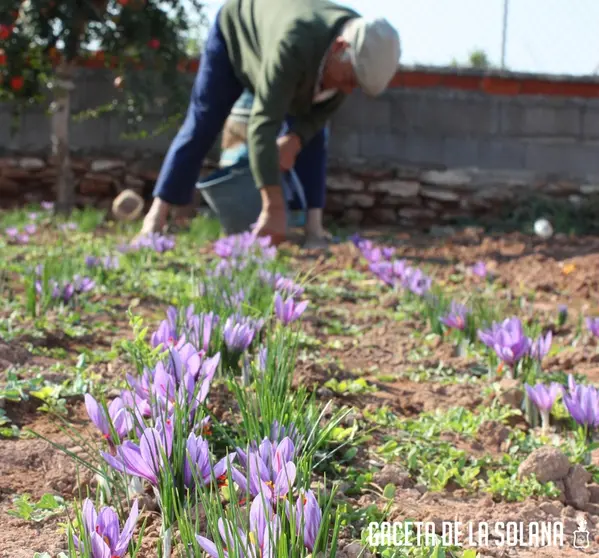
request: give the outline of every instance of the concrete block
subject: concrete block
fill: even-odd
[[[479,145],[481,140],[467,137],[448,137],[443,140],[443,145],[442,162],[449,167],[464,167],[477,166],[479,157]]]
[[[570,142],[552,143],[532,141],[528,143],[526,154],[526,168],[533,171],[542,172],[551,172],[575,176],[583,176],[590,174],[599,173],[599,157],[597,157],[598,150],[597,146],[588,143]]]
[[[358,157],[360,152],[360,134],[350,128],[337,126],[336,128],[331,127],[331,132],[329,138],[329,155],[344,160],[351,158]]]
[[[8,147],[11,141],[11,129],[10,131],[12,115],[10,105],[4,104],[0,104],[0,150],[4,149]]]
[[[36,108],[29,110],[23,114],[22,121],[17,140],[17,149],[27,152],[36,152],[50,150],[51,146],[51,116],[44,111]]]
[[[398,148],[396,152],[396,157],[394,160],[398,162],[404,162],[431,167],[437,167],[442,166],[443,151],[444,141],[442,137],[428,136],[414,134],[403,137],[397,137],[397,142]]]
[[[366,132],[359,135],[360,148],[359,155],[367,159],[376,159],[374,160],[386,159],[397,160],[395,157],[402,151],[405,145],[401,138],[395,134],[385,133]]]
[[[586,108],[582,112],[582,135],[583,139],[594,139],[599,138],[599,110]]]
[[[382,98],[372,99],[357,93],[349,96],[340,108],[335,114],[332,120],[334,126],[340,125],[346,127],[350,127],[357,131],[390,131],[391,127],[391,103],[389,99]]]
[[[392,108],[392,130],[403,133],[411,131],[428,135],[445,136],[483,136],[497,133],[498,124],[498,102],[493,96],[487,96],[473,95],[469,97],[462,96],[454,98],[450,97],[426,95],[418,99],[407,97],[399,97],[395,99]]]
[[[555,103],[545,102],[541,105],[537,102],[529,100],[521,100],[511,99],[501,104],[501,126],[500,130],[502,135],[525,137],[576,137],[581,134],[582,124],[581,108],[577,105],[565,106]]]
[[[512,138],[481,138],[478,147],[478,167],[488,169],[521,169],[525,168],[525,164],[527,149],[527,144],[523,141]]]
[[[109,143],[109,119],[105,117],[100,117],[78,121],[72,121],[70,127],[70,141],[73,151],[81,150],[99,152],[106,150]]]

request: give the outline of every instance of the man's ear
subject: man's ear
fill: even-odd
[[[337,53],[345,51],[349,46],[349,43],[342,37],[340,36],[335,39],[331,49],[332,53]]]

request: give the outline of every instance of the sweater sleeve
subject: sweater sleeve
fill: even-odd
[[[330,99],[320,103],[314,104],[309,114],[297,118],[292,127],[291,131],[297,134],[301,140],[302,146],[306,145],[319,131],[323,129],[330,118],[337,110],[346,98],[346,94],[338,93]]]
[[[301,78],[301,66],[302,54],[298,52],[298,42],[294,40],[294,36],[289,35],[274,48],[270,50],[271,54],[263,60],[260,78],[255,87],[255,96],[248,126],[248,141],[251,170],[258,187],[280,184],[281,178],[277,141],[278,136]]]

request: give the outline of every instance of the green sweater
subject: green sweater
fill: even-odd
[[[248,140],[251,168],[258,187],[280,184],[279,158],[276,140],[287,114],[295,118],[293,129],[304,145],[325,126],[328,119],[344,100],[345,95],[339,93],[327,101],[313,104],[320,65],[329,47],[346,22],[358,16],[356,12],[325,0],[227,0],[220,11],[218,22],[226,42],[230,60],[239,80],[254,93],[255,98],[248,128]]]

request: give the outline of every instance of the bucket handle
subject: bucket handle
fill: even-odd
[[[292,192],[294,191],[297,193],[302,209],[305,210],[307,209],[307,202],[305,196],[304,190],[301,182],[294,169],[290,169],[288,173],[291,180],[289,181]]]

